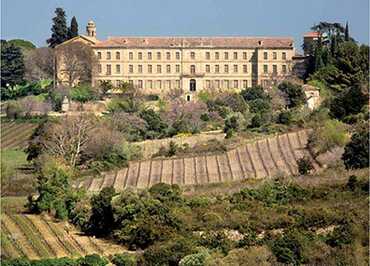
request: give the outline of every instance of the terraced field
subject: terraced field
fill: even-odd
[[[2,122],[1,125],[1,149],[11,149],[18,148],[22,149],[26,147],[28,141],[37,125],[37,123],[26,123],[11,121],[13,122]]]
[[[8,258],[25,257],[32,259],[64,257],[77,257],[95,253],[95,254],[106,255],[121,253],[126,250],[123,247],[112,243],[106,240],[98,239],[82,235],[73,229],[72,226],[64,222],[56,223],[42,216],[38,215],[8,214],[3,213],[1,216],[1,247],[2,255]]]
[[[84,188],[91,192],[99,191],[105,187],[113,186],[118,191],[122,190],[128,187],[145,188],[149,187],[156,183],[162,182],[170,184],[177,184],[182,186],[239,180],[247,178],[258,178],[271,177],[277,175],[294,175],[298,172],[297,160],[305,155],[310,156],[308,152],[305,148],[307,141],[307,132],[305,130],[279,135],[256,141],[221,154],[188,157],[186,158],[156,159],[144,161],[131,162],[128,167],[115,172],[109,173],[102,178],[89,178],[76,183],[76,187]],[[314,168],[319,169],[318,165],[314,163]]]

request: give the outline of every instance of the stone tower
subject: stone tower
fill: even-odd
[[[86,29],[87,33],[88,36],[91,37],[96,38],[96,26],[94,22],[95,21],[90,20],[87,25]]]

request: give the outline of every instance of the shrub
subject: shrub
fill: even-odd
[[[22,117],[23,115],[24,110],[20,102],[16,101],[8,101],[7,105],[6,106],[6,114],[7,118],[12,119],[16,119]]]
[[[96,91],[94,91],[94,89],[88,85],[84,84],[86,85],[81,85],[73,88],[72,90],[71,88],[70,96],[72,100],[77,101],[83,103],[94,100],[96,100],[98,99]]]
[[[285,82],[280,83],[278,87],[278,89],[284,93],[288,98],[288,107],[291,108],[302,106],[305,103],[306,99],[305,94],[301,85],[290,83],[292,82],[283,81]]]
[[[226,233],[219,231],[212,231],[208,232],[205,232],[205,233],[201,235],[199,242],[200,245],[210,249],[217,249],[226,255],[231,249],[232,249],[233,245],[232,241],[227,237]]]
[[[335,228],[327,237],[326,243],[331,246],[334,247],[341,246],[349,244],[353,242],[353,226],[350,222],[346,221],[344,221],[341,225]]]
[[[346,146],[343,154],[342,159],[347,170],[348,169],[357,169],[362,168],[369,167],[369,129],[367,123],[365,125],[352,135],[350,142]]]
[[[101,257],[100,256],[96,254],[91,254],[93,255],[86,255],[85,257],[78,260],[78,265],[81,266],[104,266],[108,264],[109,263],[105,258]]]
[[[354,191],[355,190],[358,183],[358,179],[357,176],[353,175],[349,176],[349,178],[347,184],[346,183],[347,188],[348,188],[352,191]]]
[[[135,255],[129,254],[125,254],[125,253],[123,254],[117,254],[113,256],[112,260],[111,260],[114,265],[119,266],[136,266],[137,264],[137,260]]]
[[[311,158],[309,158],[305,156],[297,161],[298,168],[298,172],[302,175],[306,175],[307,174],[312,170],[314,169],[313,165],[310,159]]]
[[[199,252],[194,254],[188,255],[181,259],[180,263],[179,261],[179,266],[204,266],[206,265],[206,261],[209,257],[210,259],[210,255],[206,249],[203,249]]]
[[[341,122],[337,120],[327,120],[322,125],[317,128],[309,135],[308,144],[308,148],[313,152],[314,156],[317,156],[333,149],[336,147],[343,147],[348,141],[347,129],[346,125]]]
[[[291,111],[283,111],[279,113],[278,119],[278,123],[286,125],[288,125],[292,124],[293,120],[293,115]]]

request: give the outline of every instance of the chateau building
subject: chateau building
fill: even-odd
[[[106,40],[96,40],[96,26],[91,20],[87,27],[87,36],[80,35],[76,38],[91,45],[96,55],[98,61],[97,70],[93,77],[93,85],[103,81],[110,81],[113,85],[117,86],[123,82],[128,82],[145,93],[153,93],[160,94],[174,88],[182,89],[189,101],[195,93],[203,89],[241,89],[257,85],[267,86],[271,81],[290,75],[292,70],[292,59],[295,53],[293,39],[288,37],[176,37],[110,37]]]

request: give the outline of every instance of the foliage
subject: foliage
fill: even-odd
[[[117,266],[136,266],[137,264],[137,259],[135,255],[130,255],[132,254],[123,253],[125,254],[118,254],[114,255],[112,259],[112,263]]]
[[[179,263],[179,266],[205,266],[206,264],[207,259],[209,259],[210,255],[206,249],[201,249],[200,251],[194,254],[186,255],[188,256],[183,257]]]
[[[38,95],[42,94],[47,93],[50,88],[51,83],[53,82],[50,80],[40,80],[36,82],[26,83],[25,83],[21,85],[16,85],[12,87],[8,87],[7,89],[4,89],[2,96],[5,99],[16,99],[24,96],[33,95]]]
[[[139,114],[140,117],[145,121],[147,125],[146,132],[146,138],[150,139],[163,137],[166,135],[167,125],[162,119],[160,115],[153,110],[151,109],[143,109]]]
[[[302,175],[306,175],[311,172],[310,171],[314,169],[313,164],[310,159],[311,158],[305,157],[303,157],[297,161],[298,168],[298,172]]]
[[[350,142],[345,146],[345,150],[342,156],[342,159],[345,165],[346,169],[353,169],[369,167],[369,131],[368,124],[364,123],[351,137]]]
[[[48,45],[49,43],[49,47],[54,48],[59,44],[63,43],[64,41],[68,40],[68,31],[65,12],[62,8],[56,8],[55,12],[56,16],[53,19],[53,24],[51,29],[52,33],[51,37],[47,40]]]
[[[25,79],[30,82],[35,82],[46,79],[51,80],[54,78],[54,59],[55,55],[53,49],[48,47],[42,47],[34,49],[27,53],[25,57]]]
[[[1,40],[1,96],[7,98],[8,90],[18,84],[22,84],[24,81],[25,68],[24,61],[24,57],[20,48],[11,43],[9,44],[6,40]]]
[[[75,87],[71,89],[70,96],[72,100],[77,101],[83,103],[90,101],[97,100],[97,94],[94,90],[93,88],[86,84],[82,85],[80,85]]]
[[[115,193],[115,189],[111,187],[107,187],[102,189],[102,191],[98,195],[94,195],[91,199],[91,215],[89,221],[89,226],[87,230],[88,233],[93,235],[100,236],[105,236],[110,233],[112,229],[112,225],[114,221],[112,207],[112,199]]]
[[[308,148],[313,152],[314,156],[317,156],[333,149],[336,147],[343,147],[348,141],[347,129],[346,125],[341,122],[337,120],[328,120],[324,121],[323,125],[315,129],[310,133],[308,141]]]
[[[71,20],[71,23],[69,28],[68,29],[68,38],[71,39],[78,36],[78,25],[77,20],[75,16],[73,16]]]
[[[20,48],[21,49],[23,54],[25,55],[37,47],[30,41],[21,39],[11,39],[13,40],[8,40],[8,43]]]
[[[305,94],[301,85],[296,84],[289,82],[285,81],[281,83],[280,83],[278,87],[278,89],[284,93],[288,99],[288,104],[286,105],[290,108],[299,107],[303,105],[305,103],[306,99]]]

